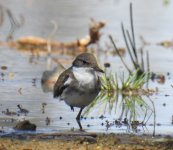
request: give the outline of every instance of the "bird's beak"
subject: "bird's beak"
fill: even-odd
[[[100,68],[97,66],[96,67],[95,65],[94,70],[98,72],[104,73],[104,71]]]

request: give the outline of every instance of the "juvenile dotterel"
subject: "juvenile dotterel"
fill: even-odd
[[[101,85],[97,72],[102,72],[103,74],[103,70],[99,68],[97,61],[93,54],[89,53],[83,53],[79,55],[78,55],[74,61],[73,60],[72,66],[63,72],[59,77],[54,87],[54,97],[58,97],[66,102],[66,104],[70,106],[73,111],[75,106],[76,107],[80,108],[80,110],[76,118],[77,121],[81,130],[82,130],[82,127],[80,123],[80,117],[83,109],[87,106],[95,99],[99,92],[101,88]]]

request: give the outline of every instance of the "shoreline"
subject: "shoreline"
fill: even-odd
[[[117,134],[111,133],[107,134],[103,133],[98,133],[76,132],[67,132],[65,133],[41,134],[32,134],[28,133],[20,134],[16,134],[5,136],[1,136],[0,141],[0,150],[19,150],[17,149],[24,150],[36,150],[34,149],[41,150],[48,149],[55,150],[53,149],[68,150],[74,150],[78,149],[83,150],[93,150],[98,149],[102,150],[117,149],[123,150],[138,149],[143,150],[147,149],[156,150],[160,149],[161,150],[166,150],[173,149],[173,138],[169,136],[159,136],[153,137],[150,135],[145,135],[123,134]]]

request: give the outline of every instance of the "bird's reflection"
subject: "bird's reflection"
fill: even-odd
[[[50,57],[48,57],[47,62],[47,70],[43,72],[41,79],[41,83],[42,89],[44,93],[51,92],[53,91],[54,85],[57,80],[60,73],[64,71],[64,67],[60,64],[57,64],[57,66],[55,68],[51,69],[50,70],[52,63],[51,64],[52,61]]]

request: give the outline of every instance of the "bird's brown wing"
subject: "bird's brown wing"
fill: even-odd
[[[59,97],[62,93],[64,90],[65,89],[69,86],[69,84],[65,84],[65,83],[69,78],[73,76],[73,73],[71,72],[71,68],[70,68],[66,70],[62,73],[60,75],[54,86],[54,98],[57,97]]]

